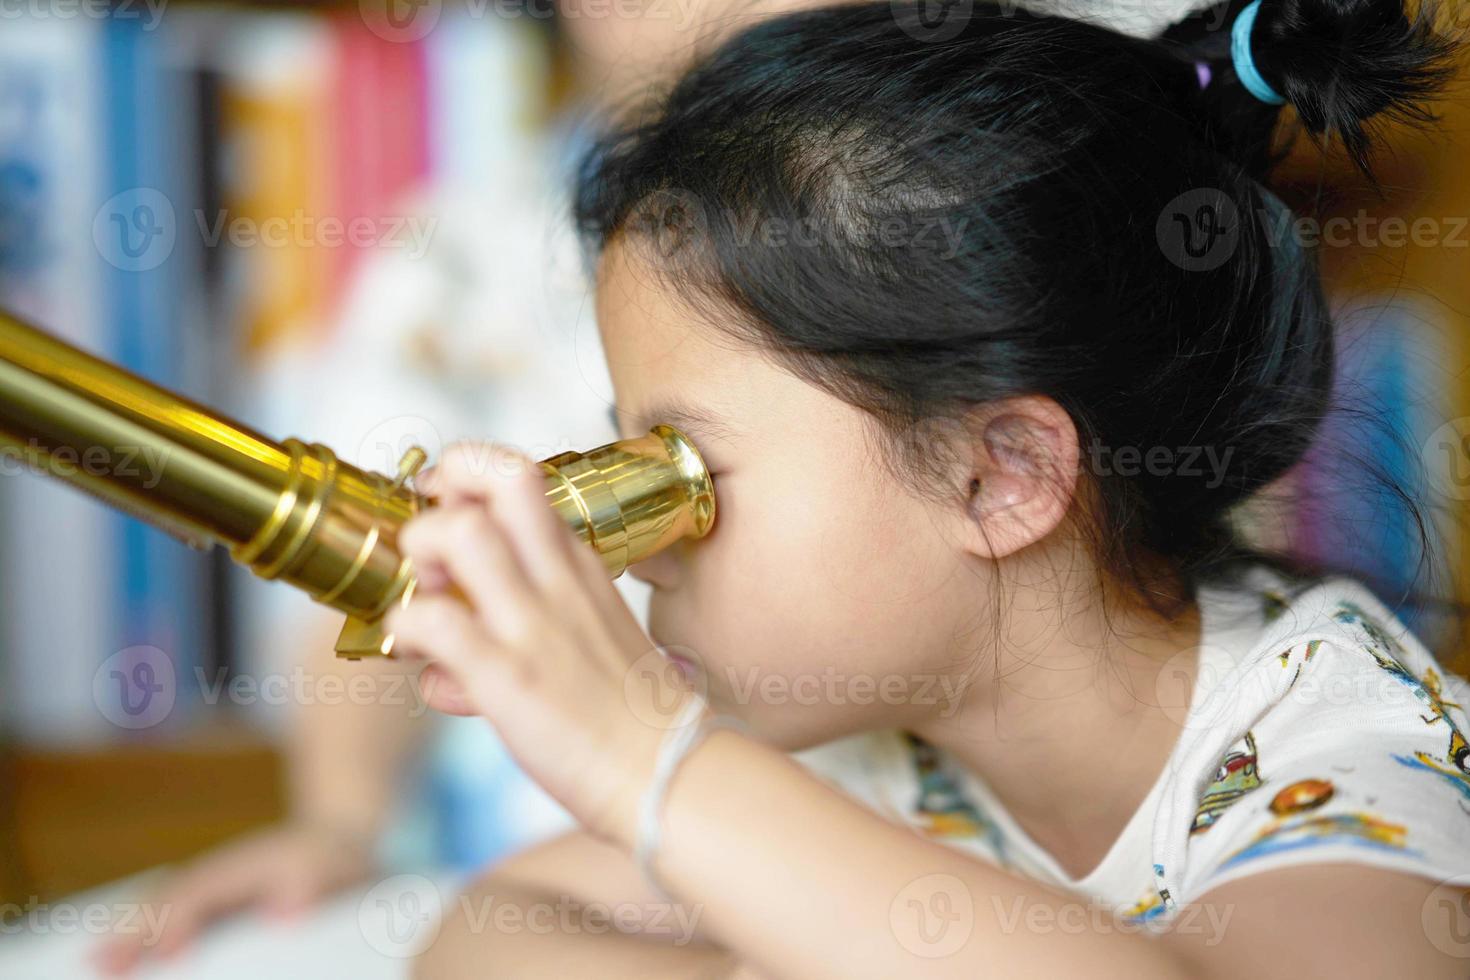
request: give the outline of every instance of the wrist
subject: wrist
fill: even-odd
[[[743,731],[747,728],[739,718],[713,713],[703,698],[696,695],[690,697],[681,707],[672,724],[659,741],[652,771],[638,799],[632,850],[635,861],[647,883],[666,898],[672,901],[659,878],[656,867],[662,840],[668,800],[672,786],[690,758],[696,754],[710,736],[721,731]]]
[[[619,740],[626,746],[625,763],[601,825],[590,829],[599,836],[630,854],[636,850],[640,811],[647,793],[653,784],[660,755],[672,730],[672,719],[668,728],[645,723],[634,724],[631,732]],[[690,702],[685,698],[670,718],[676,718]]]
[[[371,854],[375,849],[379,832],[376,822],[358,815],[305,811],[294,814],[291,823],[311,835],[336,845],[351,847]]]

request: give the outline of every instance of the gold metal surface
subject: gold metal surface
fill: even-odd
[[[348,616],[335,648],[341,657],[392,656],[393,638],[381,629],[381,618],[395,602],[406,602],[414,590],[414,570],[396,548],[398,530],[415,512],[436,502],[406,486],[428,457],[418,446],[408,450],[393,477],[351,467],[325,446],[292,438],[279,442],[0,312],[0,449],[202,549],[219,544],[257,576],[284,581]],[[643,436],[542,459],[548,503],[577,535],[597,550],[611,578],[684,537],[699,538],[709,532],[716,514],[712,481],[695,447],[676,429],[659,423]]]

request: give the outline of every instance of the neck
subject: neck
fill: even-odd
[[[1013,606],[1000,629],[1006,640],[999,652],[969,651],[986,675],[975,677],[958,709],[910,727],[919,736],[941,747],[990,786],[1025,830],[1075,877],[1090,871],[1111,845],[1159,776],[1180,735],[1194,681],[1200,635],[1200,612],[1193,601],[1171,622],[1150,611],[1072,607],[1050,609]],[[1054,607],[1063,607],[1053,589],[1021,589],[1017,597],[1045,595]]]

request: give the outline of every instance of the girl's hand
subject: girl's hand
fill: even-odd
[[[333,893],[370,877],[376,867],[372,843],[344,828],[294,821],[265,829],[226,843],[169,872],[139,903],[164,912],[158,934],[118,931],[103,938],[90,950],[95,967],[106,975],[124,975],[152,956],[168,958],[186,947],[217,922],[233,914],[259,909],[272,916],[297,917]]]
[[[415,479],[416,490],[438,497],[438,504],[417,514],[400,530],[399,547],[414,563],[419,582],[409,603],[394,609],[385,622],[404,656],[430,661],[419,678],[427,703],[452,714],[480,714],[491,722],[519,764],[593,834],[631,848],[635,835],[637,800],[650,778],[659,741],[688,692],[679,675],[640,626],[594,551],[565,524],[547,503],[545,475],[536,462],[513,448],[495,443],[457,443],[446,450],[438,464]]]

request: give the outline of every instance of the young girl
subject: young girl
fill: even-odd
[[[1366,119],[1424,115],[1420,101],[1445,79],[1449,40],[1393,0],[1267,0],[1221,7],[1220,28],[1141,41],[1086,23],[977,4],[943,22],[902,4],[868,3],[786,15],[733,37],[588,158],[577,212],[597,254],[597,313],[624,437],[666,421],[692,437],[714,476],[719,511],[706,538],[681,541],[630,570],[653,587],[646,635],[594,557],[551,513],[531,459],[501,444],[455,446],[418,485],[441,499],[402,534],[423,586],[390,620],[437,708],[487,717],[521,763],[584,828],[505,863],[453,906],[419,968],[424,976],[1006,977],[1025,974],[1147,977],[1464,976],[1470,836],[1466,690],[1359,580],[1256,553],[1232,532],[1231,511],[1300,461],[1332,399],[1333,332],[1311,254],[1270,232],[1287,208],[1266,186],[1281,105],[1367,166]]]

